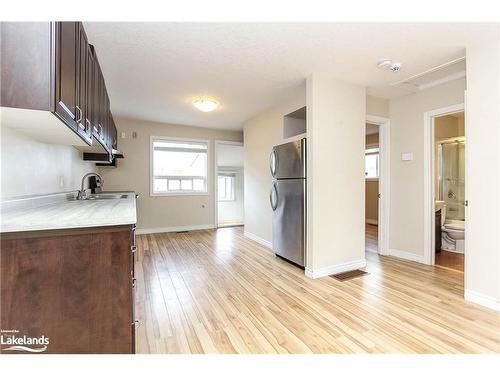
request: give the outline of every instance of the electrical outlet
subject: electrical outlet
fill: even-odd
[[[121,137],[122,139],[126,139],[126,132],[121,132]]]

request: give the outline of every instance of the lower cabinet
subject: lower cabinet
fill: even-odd
[[[0,254],[1,272],[1,309],[2,353],[30,353],[23,350],[5,351],[9,345],[4,344],[9,336],[35,338],[43,337],[45,341],[25,346],[32,350],[48,353],[135,353],[134,274],[135,226],[125,226],[32,232],[2,233]]]

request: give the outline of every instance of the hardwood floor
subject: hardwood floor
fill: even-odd
[[[443,250],[435,254],[435,265],[438,266],[451,269],[457,271],[464,272],[464,254],[461,254]]]
[[[369,224],[365,224],[365,245],[366,251],[377,253],[378,251],[378,227],[377,225]]]
[[[464,301],[461,274],[452,271],[368,253],[368,275],[343,282],[327,277],[313,280],[306,277],[303,271],[277,258],[267,249],[243,236],[242,227],[179,233],[137,235],[138,253],[136,264],[137,285],[136,304],[137,317],[142,323],[137,329],[136,344],[138,353],[479,353],[500,352],[500,314]]]

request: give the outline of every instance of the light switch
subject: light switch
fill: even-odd
[[[402,161],[412,161],[413,159],[413,153],[402,153],[402,158],[401,156]]]

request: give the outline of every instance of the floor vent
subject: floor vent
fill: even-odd
[[[336,280],[343,281],[347,281],[352,279],[355,278],[363,276],[368,275],[368,272],[361,270],[357,269],[359,270],[354,270],[332,275],[329,276],[336,279]]]

